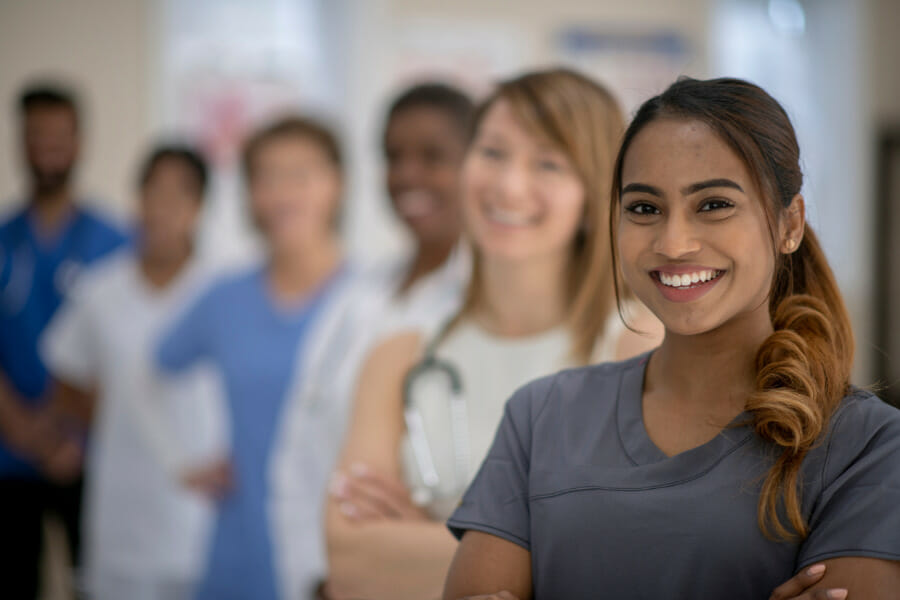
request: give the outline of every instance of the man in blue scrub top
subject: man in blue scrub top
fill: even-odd
[[[29,200],[25,208],[0,223],[0,554],[4,575],[2,584],[4,597],[27,600],[38,596],[43,517],[46,512],[58,513],[65,526],[72,557],[77,557],[81,486],[78,447],[62,423],[50,422],[43,408],[49,395],[49,376],[36,350],[39,336],[60,303],[65,292],[81,268],[125,243],[125,234],[73,202],[71,180],[79,149],[79,118],[76,102],[70,93],[50,86],[26,90],[19,99],[24,157],[30,181]]]

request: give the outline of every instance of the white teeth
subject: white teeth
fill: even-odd
[[[705,270],[696,272],[684,274],[667,274],[662,272],[658,272],[660,281],[665,285],[672,287],[688,287],[694,284],[710,281],[716,277],[717,272],[714,270]]]
[[[489,206],[486,211],[489,218],[492,220],[504,225],[513,226],[524,226],[530,224],[531,220],[528,216],[515,212],[506,210],[493,206]]]
[[[414,218],[425,216],[433,212],[438,208],[439,202],[435,196],[426,190],[419,189],[415,189],[404,192],[396,200],[396,204],[398,209],[401,214],[407,217]]]

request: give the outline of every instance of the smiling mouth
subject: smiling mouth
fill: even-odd
[[[658,271],[652,271],[651,276],[664,286],[678,290],[685,290],[693,288],[698,288],[716,280],[722,276],[725,272],[724,270],[706,269],[688,273],[676,274],[671,274]]]
[[[419,189],[415,189],[404,192],[397,197],[395,204],[402,217],[410,219],[416,219],[426,217],[437,211],[439,207],[439,201],[434,195],[427,191]]]
[[[485,215],[491,222],[508,227],[525,227],[535,224],[537,218],[515,211],[508,210],[492,205],[488,205],[482,209]]]

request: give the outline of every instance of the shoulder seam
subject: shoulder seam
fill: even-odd
[[[833,416],[829,427],[828,436],[828,442],[826,448],[825,457],[822,464],[821,479],[823,490],[828,484],[826,477],[835,436],[837,430],[849,411],[852,405],[859,401],[861,396],[859,394],[860,390],[854,389],[844,398],[854,398],[852,403],[842,403],[837,412]]]
[[[534,417],[532,424],[532,432],[533,430],[533,425],[542,415],[546,408],[550,403],[549,398],[551,394],[556,388],[559,375],[558,373],[551,377],[550,385],[549,385],[547,390],[543,397],[543,404],[538,412]]]

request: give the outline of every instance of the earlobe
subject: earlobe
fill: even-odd
[[[792,253],[798,249],[803,238],[805,226],[805,202],[802,194],[797,194],[792,199],[786,210],[784,222],[782,252],[786,254]]]

